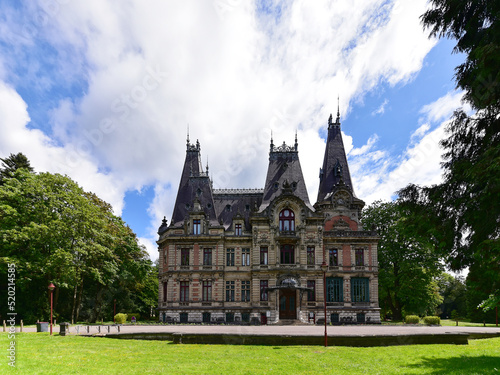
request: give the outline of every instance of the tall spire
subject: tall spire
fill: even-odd
[[[340,110],[339,99],[339,95],[338,97],[338,106],[337,113],[336,124],[340,124]]]
[[[197,199],[201,202],[201,206],[207,215],[211,218],[215,218],[214,204],[213,200],[211,184],[208,172],[208,158],[207,161],[207,171],[203,173],[200,149],[201,149],[198,139],[195,145],[190,144],[188,139],[188,147],[186,153],[186,157],[180,181],[171,221],[174,225],[184,221],[193,206],[193,202]]]
[[[320,184],[319,186],[317,202],[321,202],[328,198],[327,197],[337,185],[343,185],[354,194],[353,187],[348,166],[347,159],[343,143],[340,125],[340,111],[338,106],[336,123],[332,123],[332,115],[329,117],[328,136],[325,149],[324,160],[322,169],[320,171]]]

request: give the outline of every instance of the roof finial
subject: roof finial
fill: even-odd
[[[297,134],[297,130],[296,128],[295,139],[295,151],[299,150],[298,149],[298,145]]]
[[[207,158],[206,171],[206,175],[209,176],[209,167],[208,160],[208,156],[207,154]]]
[[[272,152],[274,148],[273,138],[273,134],[271,129],[271,133],[270,148],[270,152]]]
[[[187,137],[186,141],[187,149],[189,150],[190,143],[189,136],[189,122],[187,125]]]
[[[340,109],[339,100],[339,95],[338,97],[338,108],[337,113],[336,124],[340,124],[340,112],[339,107]]]

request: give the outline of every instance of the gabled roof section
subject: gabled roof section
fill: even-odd
[[[193,204],[196,198],[200,202],[201,208],[212,222],[217,223],[212,193],[212,187],[208,172],[208,165],[205,173],[201,165],[200,143],[197,141],[194,145],[190,143],[188,138],[187,142],[186,157],[182,173],[177,196],[171,222],[174,225],[184,221],[184,219],[188,217],[189,213],[193,208]]]
[[[271,138],[269,158],[269,163],[262,201],[259,211],[264,210],[270,203],[274,199],[284,193],[293,194],[302,200],[310,208],[314,210],[309,201],[308,195],[298,155],[298,144],[296,135],[294,146],[287,146],[284,141],[281,146],[275,147]]]
[[[317,202],[322,202],[335,186],[341,182],[354,194],[353,186],[350,174],[346,155],[341,134],[340,114],[338,109],[336,121],[334,123],[331,114],[328,121],[328,134],[325,151],[323,166],[320,170],[320,184],[319,186]]]

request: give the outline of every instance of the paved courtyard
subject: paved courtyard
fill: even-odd
[[[247,326],[225,325],[124,325],[120,327],[120,333],[180,333],[191,334],[195,333],[206,334],[272,335],[279,336],[324,336],[324,326],[313,325],[281,326]],[[458,334],[462,333],[471,335],[482,334],[495,334],[500,335],[500,327],[469,327],[443,326],[437,327],[429,326],[411,326],[361,325],[359,326],[327,326],[327,330],[328,336],[394,336]],[[90,326],[89,334],[99,334],[97,326]],[[78,329],[79,334],[87,334],[85,326],[81,325]],[[77,326],[70,326],[70,334],[77,334]],[[23,332],[35,332],[37,328],[24,328]],[[110,326],[110,333],[116,334],[117,330],[116,326]],[[107,330],[106,326],[102,326],[100,334],[106,334]],[[59,325],[53,327],[53,332],[59,332]]]

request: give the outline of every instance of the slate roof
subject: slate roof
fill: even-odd
[[[298,148],[297,139],[295,139],[295,146],[287,146],[284,141],[281,146],[275,147],[271,139],[269,158],[269,164],[265,184],[262,201],[259,211],[262,212],[270,203],[275,198],[282,194],[283,190],[291,188],[292,194],[303,200],[308,207],[314,210],[310,203],[298,155]]]
[[[188,214],[193,208],[193,203],[196,198],[200,201],[202,209],[209,218],[212,223],[217,224],[217,218],[213,199],[211,182],[209,177],[208,172],[204,172],[201,164],[200,145],[198,140],[195,145],[190,144],[188,139],[187,146],[186,157],[180,182],[171,222],[174,225],[184,221]]]
[[[233,217],[239,214],[244,219],[246,231],[250,229],[249,220],[250,214],[260,206],[262,199],[263,189],[220,189],[213,191],[213,197],[218,221],[222,223],[226,229],[233,229],[231,226]]]
[[[337,118],[335,123],[333,123],[331,114],[328,123],[328,134],[324,158],[323,166],[320,172],[320,184],[319,186],[317,202],[322,202],[325,198],[342,179],[344,183],[355,197],[354,192],[344,147],[341,134],[340,117],[339,111],[337,113]]]

